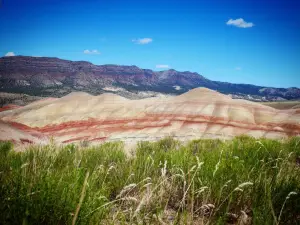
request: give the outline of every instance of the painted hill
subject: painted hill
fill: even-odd
[[[0,139],[12,139],[17,142],[21,141],[19,134],[15,136],[13,132],[32,135],[27,137],[28,142],[37,142],[36,138],[40,138],[44,141],[46,137],[53,136],[58,142],[65,143],[86,140],[92,142],[96,142],[108,140],[122,140],[126,142],[134,142],[142,140],[155,140],[171,135],[182,140],[201,138],[230,138],[237,135],[246,134],[256,137],[279,138],[300,134],[300,109],[279,110],[250,101],[234,99],[215,91],[204,88],[197,88],[178,96],[149,98],[137,100],[132,100],[113,94],[108,93],[96,96],[81,92],[73,93],[61,98],[52,98],[40,100],[23,107],[0,112]],[[4,126],[10,126],[12,134],[8,136]]]

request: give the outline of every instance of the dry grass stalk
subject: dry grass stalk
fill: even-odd
[[[72,225],[75,225],[76,223],[77,218],[82,204],[84,199],[86,190],[87,182],[89,176],[89,172],[87,172],[85,178],[83,185],[83,187],[81,193],[80,200],[78,204],[75,212],[74,217],[72,221]]]

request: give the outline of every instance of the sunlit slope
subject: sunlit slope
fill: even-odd
[[[280,102],[266,102],[262,103],[262,104],[278,109],[300,109],[300,101],[282,101]]]
[[[135,100],[130,100],[114,94],[104,94],[96,96],[81,92],[72,93],[59,99],[49,99],[38,101],[21,108],[0,112],[0,119],[7,122],[13,122],[25,125],[47,136],[52,136],[60,142],[70,142],[82,140],[96,141],[115,140],[133,141],[158,139],[170,135],[174,136],[180,139],[205,138],[229,138],[237,135],[246,134],[257,137],[279,138],[300,134],[300,111],[296,109],[286,110],[279,110],[257,103],[241,100],[232,99],[228,96],[205,88],[197,88],[176,97],[154,98]]]

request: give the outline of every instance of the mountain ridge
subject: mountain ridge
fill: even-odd
[[[236,84],[227,82],[213,81],[206,78],[199,73],[187,71],[180,72],[173,69],[162,71],[155,71],[148,69],[143,69],[133,65],[128,66],[124,65],[107,64],[103,65],[95,65],[87,61],[73,61],[51,57],[10,56],[0,58],[0,91],[5,92],[22,93],[36,96],[51,97],[61,97],[74,91],[83,91],[91,94],[96,95],[108,92],[117,94],[130,99],[136,99],[156,96],[160,94],[169,95],[178,95],[198,87],[205,87],[225,94],[229,94],[234,98],[240,98],[255,101],[264,101],[295,100],[300,99],[300,89],[295,87],[285,88],[278,88],[259,86],[248,84]]]

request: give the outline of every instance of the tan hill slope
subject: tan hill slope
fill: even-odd
[[[96,96],[81,92],[73,93],[58,99],[48,99],[35,102],[21,108],[0,112],[0,120],[14,128],[26,133],[30,130],[38,133],[42,136],[53,137],[58,141],[64,143],[83,140],[94,141],[114,140],[133,141],[158,139],[170,135],[182,140],[200,138],[230,138],[237,135],[246,134],[256,137],[279,138],[300,134],[300,109],[279,110],[256,103],[243,100],[232,99],[228,96],[205,88],[196,88],[184,94],[173,97],[150,98],[138,100],[130,100],[114,94],[104,94]],[[0,140],[6,137],[1,127]],[[18,138],[11,135],[10,139],[17,141]]]
[[[300,101],[281,101],[279,102],[266,102],[262,103],[262,104],[278,109],[300,109]]]

